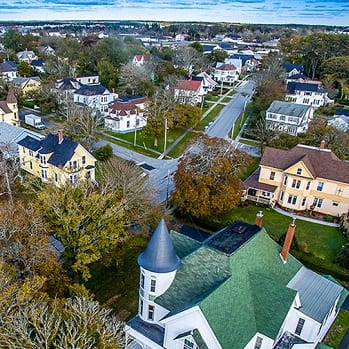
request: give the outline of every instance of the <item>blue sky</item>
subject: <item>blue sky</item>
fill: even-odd
[[[0,0],[0,20],[130,20],[191,21],[257,23],[280,23],[315,24],[336,25],[349,26],[349,0],[249,0]]]

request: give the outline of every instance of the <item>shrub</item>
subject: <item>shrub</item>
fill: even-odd
[[[93,152],[93,154],[97,160],[101,161],[105,161],[109,159],[113,156],[113,151],[112,147],[108,144],[106,145],[101,147],[97,149]]]

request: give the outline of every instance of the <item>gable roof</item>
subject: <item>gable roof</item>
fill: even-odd
[[[81,85],[79,89],[78,89],[73,93],[87,96],[102,95],[106,92],[110,92],[105,87],[99,84],[95,84],[97,85]]]
[[[174,281],[166,292],[154,301],[170,311],[166,318],[195,305],[199,306],[223,348],[231,349],[244,347],[257,332],[267,335],[271,338],[275,338],[294,300],[296,292],[286,286],[302,266],[294,257],[290,256],[288,262],[284,265],[279,255],[281,248],[267,235],[266,231],[257,226],[235,221],[234,224],[218,232],[204,241],[199,248],[195,248],[193,252],[183,258]],[[221,247],[227,245],[229,251]],[[279,312],[274,311],[276,305]]]
[[[299,292],[300,296],[300,300],[302,305],[301,312],[321,323],[324,319],[337,299],[341,294],[342,290],[341,286],[327,279],[304,267],[303,266],[289,283],[287,286]]]
[[[315,178],[317,177],[345,183],[349,183],[349,162],[342,161],[335,156],[329,149],[322,149],[315,147],[300,145],[298,145],[287,151],[268,147],[265,148],[260,164],[261,165],[283,170],[287,169],[301,161],[303,162]]]
[[[120,97],[114,101],[109,110],[109,113],[112,114],[122,115],[126,115],[129,113],[134,115],[137,111],[137,105],[145,103],[146,99],[146,97],[138,96],[133,96],[129,97],[124,96],[126,97]]]
[[[284,64],[283,65],[283,66],[287,73],[289,73],[293,70],[295,69],[299,71],[301,73],[303,73],[304,69],[302,64],[296,64],[286,63]]]
[[[64,79],[57,80],[56,83],[56,88],[63,90],[74,90],[80,88],[81,86],[80,82],[74,78],[62,78]]]
[[[39,83],[40,79],[38,76],[34,76],[36,77],[17,77],[13,79],[13,83],[15,84],[19,84],[20,85],[24,83],[31,81],[29,80],[38,81]]]
[[[267,110],[267,112],[272,113],[281,114],[289,116],[291,116],[299,118],[303,118],[311,107],[312,106],[282,101],[273,101],[272,103]]]
[[[176,85],[175,88],[175,89],[180,90],[188,90],[195,91],[199,89],[201,85],[202,81],[200,81],[189,79],[191,80],[178,80]]]
[[[59,144],[57,135],[48,134],[45,139],[41,140],[37,140],[29,136],[26,137],[18,143],[20,145],[28,149],[35,151],[39,151],[39,154],[51,154],[47,162],[57,167],[63,166],[71,159],[74,154],[77,147],[78,147],[78,143],[72,141],[64,137],[63,142]]]
[[[232,64],[225,64],[225,63],[221,65],[220,66],[215,68],[217,70],[228,71],[237,70],[237,68]]]
[[[0,71],[4,73],[6,72],[10,72],[17,71],[17,64],[15,62],[11,61],[7,61],[0,63]]]
[[[320,92],[324,93],[326,92],[324,89],[320,88],[318,84],[314,83],[310,83],[296,82],[290,81],[292,82],[288,82],[287,87],[287,91],[292,94],[294,94],[296,90],[297,91],[303,91],[316,92]]]
[[[24,134],[28,134],[33,136],[35,138],[39,139],[43,136],[41,135],[29,130],[22,127],[14,126],[10,124],[4,122],[0,122],[0,145],[4,145],[8,144],[9,145],[15,141],[17,139]]]

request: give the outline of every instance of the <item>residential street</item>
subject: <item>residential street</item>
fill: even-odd
[[[148,174],[152,184],[157,191],[160,202],[165,202],[170,194],[174,189],[173,177],[178,165],[178,159],[165,160],[152,158],[107,141],[101,140],[96,144],[97,148],[108,143],[112,146],[114,154],[124,159],[133,161],[143,168],[144,172]],[[243,81],[237,90],[237,92],[217,117],[214,123],[207,129],[206,133],[211,137],[220,137],[230,140],[229,135],[231,129],[233,125],[246,106],[253,94],[254,88],[254,81]],[[239,149],[246,151],[254,156],[258,156],[258,149],[234,141],[233,146]]]
[[[247,104],[251,98],[253,94],[254,86],[254,82],[250,80],[243,82],[238,88],[236,93],[231,100],[224,108],[216,119],[214,123],[205,131],[211,137],[215,137],[226,138],[230,137],[230,131],[239,116],[244,110]]]

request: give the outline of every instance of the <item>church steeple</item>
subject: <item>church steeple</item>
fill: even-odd
[[[152,236],[150,241],[146,249],[138,258],[138,264],[143,268],[149,271],[157,273],[166,273],[171,272],[176,270],[180,264],[180,259],[176,253],[164,219],[162,219],[156,229]]]

